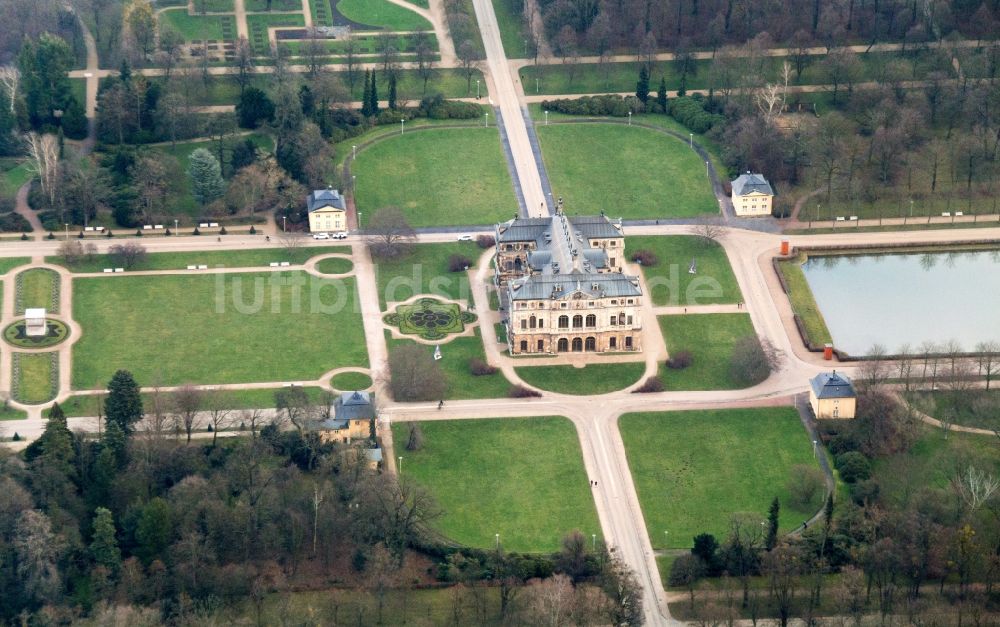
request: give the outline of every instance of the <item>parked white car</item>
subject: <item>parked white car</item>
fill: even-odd
[[[313,239],[318,240],[329,240],[331,236],[327,233],[314,233],[313,235]]]
[[[472,241],[473,237],[471,235],[465,234],[467,235],[461,235],[457,238],[459,242],[460,241]]]
[[[332,235],[332,239],[342,240],[347,239],[348,235],[346,232],[339,232]]]

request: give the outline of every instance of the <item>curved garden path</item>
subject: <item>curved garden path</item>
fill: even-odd
[[[18,189],[15,201],[15,212],[25,218],[31,226],[32,233],[31,237],[37,239],[43,236],[44,231],[36,212],[32,210],[28,202],[28,195],[32,181],[28,181]]]

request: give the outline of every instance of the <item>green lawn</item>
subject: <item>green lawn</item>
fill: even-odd
[[[221,390],[217,391],[220,406],[226,409],[237,410],[262,408],[269,409],[275,407],[274,393],[285,388],[264,388],[260,389],[234,390]],[[107,395],[73,395],[60,405],[67,417],[91,417],[97,415],[98,403],[103,403]],[[318,387],[303,387],[310,399],[316,402],[320,402],[324,392],[330,392]],[[142,396],[144,408],[148,413],[155,404],[155,395],[151,392],[143,392]],[[159,392],[160,400],[164,407],[172,406],[174,393],[166,392]],[[235,427],[240,423],[237,419]]]
[[[159,18],[162,22],[171,26],[187,41],[198,40],[224,40],[224,25],[228,23],[230,33],[236,33],[235,18],[231,16],[216,16],[188,15],[186,7],[166,9],[160,13]]]
[[[337,10],[347,18],[354,22],[395,31],[432,30],[432,25],[426,20],[415,12],[391,3],[386,0],[340,0],[336,5]]]
[[[448,270],[448,260],[451,255],[460,255],[475,263],[483,251],[473,242],[455,242],[444,244],[419,244],[414,246],[411,254],[401,259],[390,261],[374,260],[376,264],[375,269],[381,309],[385,312],[387,301],[401,302],[419,294],[432,294],[451,299],[458,299],[471,302],[471,290],[467,276],[464,272],[453,273]]]
[[[356,293],[354,279],[320,280],[298,271],[283,273],[253,273],[210,276],[184,275],[75,279],[73,316],[83,328],[83,336],[74,347],[73,384],[77,390],[106,382],[119,367],[131,370],[141,385],[162,384],[310,380],[335,367],[368,365],[360,313],[356,312]]]
[[[738,389],[746,386],[731,376],[729,366],[734,345],[740,338],[755,334],[749,314],[697,314],[660,316],[658,319],[669,353],[674,354],[685,349],[692,353],[692,364],[687,368],[678,370],[661,367],[661,377],[667,390],[693,390]]]
[[[207,12],[212,13],[234,13],[234,0],[194,0],[194,8],[197,13]]]
[[[628,257],[640,249],[653,252],[659,261],[656,265],[642,267],[646,282],[655,305],[670,305],[675,306],[735,303],[741,300],[741,293],[724,249],[716,242],[693,236],[631,236],[626,239]],[[692,258],[697,261],[697,274],[693,275],[688,272]]]
[[[24,410],[16,409],[7,405],[0,405],[0,421],[7,421],[22,420],[27,418],[27,412]]]
[[[326,274],[342,274],[352,271],[354,264],[350,259],[340,258],[327,258],[319,261],[316,265],[317,271]]]
[[[527,383],[541,389],[564,394],[585,395],[603,394],[623,389],[638,381],[645,370],[645,362],[631,362],[627,363],[591,364],[582,369],[571,366],[525,366],[516,368],[517,374]]]
[[[615,124],[552,125],[538,127],[538,134],[554,194],[564,196],[566,213],[572,215],[594,215],[603,211],[614,217],[622,216],[628,219],[644,219],[690,217],[718,212],[718,204],[712,192],[704,163],[684,142],[648,129]]]
[[[461,544],[483,548],[495,547],[497,532],[504,550],[520,552],[552,552],[558,550],[563,535],[577,529],[588,537],[601,532],[585,471],[576,432],[571,422],[561,416],[547,418],[464,420],[419,423],[423,436],[423,449],[409,452],[405,448],[409,432],[409,423],[395,422],[392,427],[397,454],[403,456],[402,477],[414,479],[429,490],[444,512],[435,526],[442,534]]]
[[[33,268],[19,273],[16,278],[15,315],[23,315],[28,308],[43,308],[50,312],[59,313],[59,289],[60,277],[56,272],[43,268]]]
[[[793,311],[803,322],[810,343],[816,346],[821,346],[832,341],[832,337],[827,327],[823,316],[816,302],[802,270],[802,260],[779,261],[778,265],[789,291],[787,295]]]
[[[271,0],[270,7],[270,11],[292,11],[301,10],[302,6],[301,0]],[[268,10],[268,0],[245,0],[245,6],[247,12],[264,12]],[[310,4],[322,4],[323,0],[310,0]]]
[[[200,251],[153,253],[147,254],[143,262],[135,266],[132,270],[183,270],[189,265],[207,265],[211,268],[220,267],[240,268],[267,267],[269,263],[287,261],[294,264],[302,264],[310,258],[317,255],[335,252],[350,253],[350,247],[304,247],[289,251],[279,245],[270,248],[216,251]],[[60,257],[46,257],[46,262],[66,266],[76,273],[99,272],[115,265],[108,255],[95,255],[93,260],[85,261],[73,266],[66,265]]]
[[[518,5],[522,3],[518,0],[493,0],[492,2],[505,54],[509,59],[524,58],[534,53],[531,38],[526,30],[522,11]]]
[[[486,362],[485,352],[481,336],[477,327],[474,337],[459,337],[441,345],[442,359],[437,362],[443,371],[448,384],[448,390],[444,400],[458,400],[496,398],[505,398],[510,388],[510,383],[500,371],[491,375],[475,376],[469,370],[469,359],[476,358]],[[394,339],[386,331],[386,341],[390,350],[397,346],[416,343],[409,340]],[[434,348],[428,345],[420,345],[427,350],[428,361],[432,359]]]
[[[14,369],[18,374],[16,382],[16,388],[15,400],[29,404],[37,404],[46,402],[55,397],[57,391],[55,383],[58,379],[58,364],[56,351],[46,353],[13,353]]]
[[[14,197],[19,188],[34,176],[27,161],[17,164],[13,161],[9,162],[10,167],[3,170],[0,174],[0,196]]]
[[[653,548],[688,548],[697,533],[712,533],[721,541],[727,534],[729,516],[736,512],[755,512],[764,520],[772,500],[776,495],[781,502],[780,528],[790,530],[815,512],[815,508],[800,510],[791,507],[786,485],[791,467],[797,464],[814,465],[812,445],[795,408],[771,408],[624,414],[618,422]],[[823,498],[819,495],[814,506],[820,507]]]
[[[906,397],[919,410],[935,418],[943,419],[955,425],[980,428],[1000,431],[1000,392],[995,376],[989,390],[981,389],[973,389],[956,391],[948,390],[925,391],[904,393]]]
[[[13,268],[31,263],[31,257],[0,257],[0,274],[6,274]]]
[[[373,383],[371,377],[365,374],[356,372],[346,372],[333,376],[330,383],[333,388],[344,391],[360,390],[364,390],[372,386]]]
[[[381,141],[360,152],[351,170],[357,177],[357,206],[363,213],[363,222],[367,223],[376,210],[386,207],[399,207],[414,227],[491,224],[515,216],[518,207],[496,129],[488,128],[447,129],[412,132]]]
[[[942,491],[939,499],[953,498],[954,492],[950,484],[957,471],[963,471],[970,466],[993,476],[1000,474],[1000,460],[995,437],[966,434],[955,432],[945,433],[940,429],[922,425],[919,438],[908,452],[876,460],[872,464],[873,475],[880,487],[880,498],[884,499],[894,507],[906,507],[907,502],[914,496],[915,486]]]

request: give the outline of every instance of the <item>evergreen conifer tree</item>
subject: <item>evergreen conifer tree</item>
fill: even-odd
[[[636,98],[644,104],[647,103],[649,95],[649,73],[647,68],[644,64],[640,69],[639,78],[637,82],[636,93]]]
[[[190,179],[192,195],[200,204],[204,205],[222,196],[226,190],[226,184],[222,177],[220,164],[217,158],[205,148],[197,148],[191,153],[188,174]]]
[[[769,551],[774,548],[777,542],[780,511],[780,504],[779,499],[775,497],[770,506],[768,514],[767,534],[765,544],[767,550]]]
[[[661,77],[661,80],[657,94],[657,102],[661,109],[663,113],[667,113],[667,103],[668,99],[667,94],[667,89],[665,79],[665,77]]]
[[[371,75],[371,79],[370,100],[369,107],[372,116],[378,116],[379,112],[379,102],[376,73],[376,70],[372,70]]]
[[[97,507],[93,522],[93,538],[89,548],[90,556],[97,565],[104,566],[111,575],[116,575],[121,565],[121,553],[116,538],[116,531],[112,512],[104,507]]]
[[[114,424],[124,437],[131,434],[134,424],[143,417],[143,407],[139,387],[131,373],[125,370],[118,370],[113,376],[108,386],[109,393],[105,401],[105,414],[109,432]]]
[[[391,72],[389,75],[388,84],[388,92],[387,96],[388,102],[388,108],[391,110],[396,110],[397,106],[397,81],[395,72]]]
[[[370,74],[369,70],[365,70],[364,81],[364,86],[361,112],[363,116],[368,117],[372,115],[370,107],[371,93]]]

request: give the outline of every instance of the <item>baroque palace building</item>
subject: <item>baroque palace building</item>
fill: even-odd
[[[560,211],[550,218],[517,218],[496,226],[496,285],[508,314],[505,324],[511,355],[577,352],[607,352],[640,351],[642,322],[640,309],[642,294],[638,277],[624,274],[625,252],[623,226],[604,217],[568,217]]]

